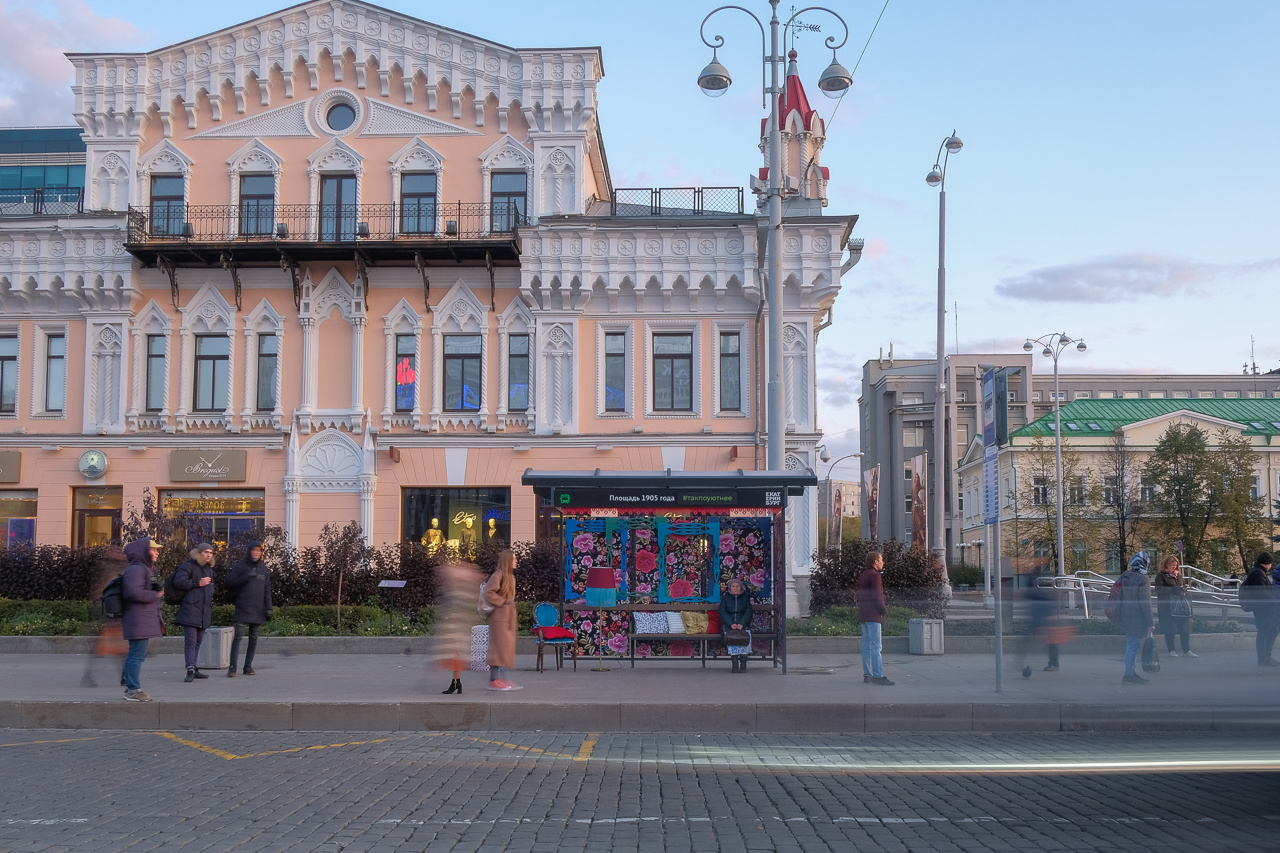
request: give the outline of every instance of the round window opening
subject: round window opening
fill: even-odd
[[[347,130],[356,122],[356,112],[349,104],[339,102],[331,107],[326,114],[326,119],[330,128],[339,132]]]

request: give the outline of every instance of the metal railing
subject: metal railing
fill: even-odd
[[[720,214],[744,214],[744,195],[742,187],[695,187],[691,188],[619,188],[614,190],[612,198],[611,215],[621,217],[673,216],[715,215]]]
[[[72,187],[48,187],[28,189],[0,189],[0,217],[12,217],[50,215],[66,215],[84,213],[84,192],[82,188]]]
[[[426,204],[419,202],[409,204],[357,205],[277,205],[256,203],[237,206],[170,206],[162,208],[129,207],[127,243],[134,244],[183,241],[202,243],[259,242],[320,242],[464,240],[482,238],[508,238],[518,226],[528,225],[528,218],[515,205],[471,203]]]
[[[1193,605],[1221,606],[1225,617],[1225,607],[1239,607],[1237,588],[1239,581],[1219,576],[1192,566],[1184,565],[1180,567],[1188,581],[1189,595]],[[1080,593],[1085,617],[1089,618],[1089,594],[1101,595],[1105,599],[1118,577],[1102,575],[1088,570],[1080,570],[1071,575],[1059,576],[1042,576],[1036,579],[1036,586]],[[1151,596],[1155,597],[1154,587]]]

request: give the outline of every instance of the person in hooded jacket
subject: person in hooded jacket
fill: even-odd
[[[197,668],[199,650],[207,628],[211,626],[214,591],[212,572],[214,557],[214,545],[204,541],[191,550],[189,558],[176,569],[172,585],[184,594],[175,621],[184,628],[184,649],[186,669],[185,683],[209,677]]]
[[[122,635],[129,645],[124,668],[125,691],[124,699],[128,701],[149,702],[153,700],[141,689],[140,680],[141,666],[146,656],[150,639],[163,635],[162,609],[163,597],[161,583],[156,574],[155,565],[161,546],[149,537],[143,537],[128,544],[123,551],[129,562],[124,574],[123,589],[124,611],[122,621]]]
[[[1239,595],[1242,608],[1253,615],[1256,628],[1255,638],[1258,666],[1275,667],[1280,665],[1273,657],[1273,647],[1280,629],[1280,596],[1276,595],[1280,587],[1274,586],[1275,561],[1270,553],[1264,551],[1258,555],[1253,566],[1240,586]]]
[[[1119,608],[1120,618],[1126,634],[1126,648],[1124,661],[1125,671],[1122,681],[1128,684],[1147,684],[1148,680],[1137,674],[1136,665],[1138,653],[1144,640],[1153,633],[1154,625],[1151,609],[1151,588],[1148,576],[1150,561],[1146,553],[1140,550],[1131,560],[1127,571],[1122,574],[1118,582],[1120,586]]]
[[[734,578],[729,581],[727,590],[722,597],[718,607],[721,623],[721,633],[727,653],[731,660],[733,673],[745,673],[748,658],[752,651],[750,627],[753,616],[753,608],[744,584],[740,579]],[[747,639],[745,643],[731,643],[725,636],[730,629],[743,629],[747,631]]]
[[[226,583],[234,599],[234,617],[235,629],[228,677],[236,677],[240,642],[247,629],[249,637],[244,661],[243,674],[255,675],[252,663],[255,655],[259,626],[271,620],[273,611],[270,576],[267,565],[263,561],[263,550],[261,542],[252,542],[245,557],[230,570]]]

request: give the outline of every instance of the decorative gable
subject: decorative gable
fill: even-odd
[[[483,134],[459,126],[425,116],[418,113],[367,98],[368,121],[359,135],[363,137],[391,136],[398,137],[411,136],[479,136]]]

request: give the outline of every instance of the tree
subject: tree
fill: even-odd
[[[1254,487],[1254,476],[1261,459],[1249,439],[1224,428],[1218,434],[1218,447],[1213,453],[1216,474],[1219,508],[1216,528],[1219,532],[1217,543],[1235,550],[1245,571],[1251,566],[1254,555],[1263,548],[1269,533],[1270,521],[1265,511],[1265,503]]]
[[[1109,447],[1101,456],[1100,472],[1102,480],[1100,495],[1101,510],[1113,526],[1116,537],[1114,541],[1122,564],[1129,554],[1136,550],[1138,523],[1141,517],[1143,504],[1140,499],[1141,469],[1137,454],[1127,442],[1122,431],[1118,429],[1114,433]]]
[[[1149,493],[1149,508],[1156,515],[1155,524],[1170,540],[1179,539],[1184,545],[1183,560],[1192,565],[1199,565],[1211,524],[1219,512],[1220,484],[1217,466],[1204,432],[1191,424],[1173,424],[1162,435],[1143,468],[1143,474],[1152,488]]]
[[[1040,559],[1047,553],[1049,571],[1055,574],[1058,563],[1057,542],[1057,471],[1054,442],[1044,436],[1037,436],[1020,459],[1018,493],[1015,512],[1025,511],[1026,525],[1015,531],[1015,538],[1020,535],[1029,541]],[[1064,439],[1062,443],[1063,505],[1063,544],[1080,539],[1088,540],[1093,528],[1087,519],[1088,507],[1097,487],[1091,483],[1090,472],[1082,467],[1080,455]],[[1072,562],[1069,554],[1063,564]]]

